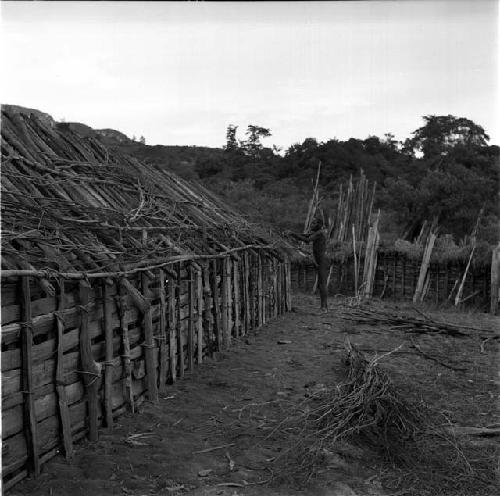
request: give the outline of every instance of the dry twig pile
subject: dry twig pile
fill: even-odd
[[[282,422],[279,428],[286,431],[292,440],[291,446],[275,461],[281,478],[292,478],[296,484],[305,484],[318,473],[319,468],[327,461],[329,455],[345,441],[353,442],[369,448],[391,464],[401,477],[385,478],[385,482],[404,489],[404,494],[436,494],[434,489],[439,488],[439,494],[459,495],[461,488],[480,487],[484,491],[492,482],[488,477],[488,469],[484,467],[482,462],[476,466],[471,462],[449,428],[450,422],[442,413],[433,411],[421,401],[404,397],[397,389],[386,372],[379,367],[379,361],[393,352],[369,360],[348,341],[346,341],[346,378],[341,384],[323,389],[307,398],[296,411]]]
[[[419,334],[444,334],[456,337],[464,337],[473,335],[477,337],[490,338],[494,337],[490,331],[473,327],[435,320],[422,313],[420,317],[404,315],[399,315],[391,311],[387,311],[372,308],[368,305],[360,306],[345,308],[339,308],[339,315],[342,319],[368,325],[380,325],[389,326],[390,329]]]

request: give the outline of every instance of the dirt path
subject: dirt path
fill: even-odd
[[[360,346],[382,352],[402,342],[401,334],[362,333],[360,328],[339,319],[333,310],[324,315],[317,311],[315,298],[302,295],[295,299],[296,311],[237,342],[230,351],[208,361],[184,379],[169,387],[168,394],[156,405],[144,403],[140,415],[124,415],[112,431],[102,430],[97,444],[78,444],[75,457],[71,465],[59,457],[46,464],[39,480],[27,480],[15,487],[10,494],[85,496],[90,495],[174,495],[178,494],[234,496],[239,495],[261,495],[280,496],[296,494],[307,494],[320,496],[385,495],[376,473],[380,472],[374,461],[372,466],[364,453],[354,448],[334,454],[327,461],[326,467],[304,492],[284,484],[268,484],[273,466],[270,462],[286,445],[286,438],[273,436],[272,441],[266,437],[286,411],[288,402],[296,403],[304,398],[304,394],[319,383],[336,383],[341,377],[340,357],[346,333]],[[486,397],[469,407],[482,409],[484,422],[494,422],[495,410],[487,370],[492,370],[491,364],[475,365],[477,380],[484,385],[476,392]],[[402,359],[411,364],[413,374],[427,373],[431,365],[423,359],[401,355],[392,365],[395,371],[401,367]],[[432,376],[433,381],[450,380],[452,371],[438,369]],[[471,384],[460,378],[461,384],[455,394],[460,395]],[[483,411],[491,403],[489,412]]]

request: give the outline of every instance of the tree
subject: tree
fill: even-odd
[[[140,143],[144,145],[146,144],[146,142],[145,137],[141,135],[140,139],[139,140]]]
[[[451,115],[444,116],[428,115],[423,117],[425,124],[413,132],[413,138],[405,145],[422,153],[425,159],[441,155],[446,155],[451,149],[457,145],[464,145],[470,147],[481,147],[486,146],[489,139],[483,128],[472,121],[462,117],[458,118]]]
[[[269,137],[272,135],[270,129],[259,126],[252,125],[248,125],[246,133],[245,133],[248,137],[247,141],[243,142],[243,147],[246,154],[255,157],[259,156],[263,146],[260,142],[261,138]]]
[[[236,133],[238,128],[239,127],[232,124],[231,124],[227,126],[226,137],[226,145],[223,149],[227,152],[234,152],[238,150],[239,146],[236,137]]]

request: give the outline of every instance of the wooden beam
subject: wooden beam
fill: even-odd
[[[276,258],[271,258],[272,264],[272,285],[273,289],[272,300],[272,314],[275,319],[279,313],[279,302],[278,298],[279,298],[278,286],[279,282],[278,275],[278,266]]]
[[[150,401],[157,402],[158,398],[157,373],[154,354],[155,343],[154,341],[151,304],[147,298],[150,294],[149,287],[149,279],[146,274],[142,274],[142,284],[144,296],[141,295],[145,305],[145,311],[143,316],[144,336],[144,342],[143,346],[145,359],[147,390],[147,397]]]
[[[187,344],[188,364],[188,370],[191,371],[194,369],[194,357],[195,349],[194,329],[195,325],[194,318],[195,285],[194,282],[194,271],[191,265],[187,269],[189,278],[188,283],[188,340]]]
[[[214,321],[214,331],[216,338],[216,347],[217,351],[221,351],[223,346],[223,341],[222,343],[223,335],[222,328],[219,315],[219,296],[217,284],[217,261],[213,261],[211,265],[212,265],[211,280],[212,291],[213,307],[212,306]]]
[[[124,376],[124,396],[129,405],[131,412],[135,414],[135,407],[132,383],[132,367],[130,353],[130,343],[128,327],[125,319],[126,307],[126,291],[122,285],[118,284],[118,288],[119,294],[116,299],[119,314],[122,346],[122,353]]]
[[[434,245],[436,239],[436,235],[434,233],[430,233],[424,252],[419,274],[418,280],[415,292],[413,298],[413,303],[421,302],[423,298],[424,288],[425,283],[431,256]]]
[[[240,314],[241,310],[240,293],[240,265],[238,261],[233,261],[233,291],[234,299],[233,297],[234,307],[234,333],[235,337],[239,337],[241,334],[241,329]]]
[[[177,265],[177,276],[176,299],[176,316],[175,320],[176,324],[176,329],[178,361],[179,368],[178,373],[180,379],[184,377],[185,362],[184,357],[184,338],[182,330],[181,321],[180,308],[181,310],[181,289],[182,285],[181,270],[181,266],[179,262]]]
[[[90,286],[86,281],[80,281],[80,309],[81,313],[80,334],[80,348],[81,360],[83,371],[83,381],[86,387],[87,393],[89,420],[89,440],[93,442],[98,440],[98,395],[99,379],[101,375],[101,368],[93,359],[91,345],[91,338],[88,326],[89,322],[88,310]]]
[[[31,294],[30,285],[30,277],[25,276],[21,278],[22,292],[22,323],[21,336],[22,358],[22,386],[24,394],[23,411],[24,409],[24,424],[27,446],[30,473],[31,471],[37,477],[40,473],[40,468],[38,438],[36,415],[34,406],[32,358],[33,335],[32,324]]]
[[[176,371],[177,369],[177,359],[176,352],[177,354],[176,333],[176,301],[175,292],[176,280],[172,277],[168,279],[168,319],[169,341],[170,370],[170,378],[172,382],[175,382],[177,375]]]
[[[263,275],[262,258],[259,252],[257,255],[257,316],[257,320],[259,329],[263,325],[264,321],[263,311],[264,309],[263,280]]]
[[[167,329],[166,314],[167,310],[165,284],[166,275],[164,270],[160,269],[159,273],[160,289],[159,287],[160,299],[160,327],[159,329],[160,333],[159,338],[160,342],[159,349],[159,378],[158,385],[160,394],[165,394],[166,390],[166,383],[168,368],[168,359],[167,344],[166,342],[167,338],[166,327]]]
[[[63,441],[66,459],[71,459],[73,456],[73,444],[71,430],[71,421],[69,413],[64,377],[64,353],[63,344],[64,322],[60,314],[56,312],[55,314],[57,327],[57,354],[56,377],[56,391],[58,399],[59,415],[60,415]],[[58,308],[59,312],[63,312],[65,305],[65,299],[64,280],[61,280],[60,285],[59,304]]]
[[[222,339],[221,343],[222,343],[221,349],[227,349],[229,346],[229,339],[228,334],[229,330],[228,315],[228,304],[227,267],[227,260],[223,259],[221,263],[222,267],[221,272],[221,307]]]
[[[292,308],[292,304],[291,281],[291,264],[288,258],[285,265],[285,284],[286,290],[285,288],[286,296],[286,310],[291,312]]]
[[[200,267],[196,270],[196,288],[197,310],[197,319],[196,323],[197,335],[197,362],[198,364],[202,363],[203,359],[203,296],[203,284],[202,271]]]
[[[227,257],[226,262],[226,284],[227,306],[227,321],[228,325],[226,337],[226,348],[229,349],[231,342],[231,337],[233,333],[233,328],[234,324],[232,312],[233,308],[233,285],[232,272],[233,260],[229,257]]]
[[[214,350],[215,337],[214,336],[214,330],[212,310],[213,305],[212,298],[212,294],[210,282],[210,263],[206,262],[203,266],[202,272],[203,278],[203,295],[204,299],[203,320],[203,324],[204,332],[206,337],[207,353],[211,356]]]
[[[248,334],[250,327],[250,315],[249,286],[250,282],[249,275],[249,255],[245,251],[243,261],[244,264],[243,269],[243,287],[244,325],[244,335]]]
[[[113,364],[113,338],[111,298],[109,288],[104,280],[102,284],[103,306],[103,324],[105,339],[105,347],[104,392],[105,414],[106,425],[109,429],[113,427],[112,396]]]
[[[255,255],[249,252],[249,260],[250,262],[248,268],[250,280],[249,283],[249,307],[250,317],[249,321],[251,330],[258,326],[256,324],[257,320],[257,288],[256,267],[257,263],[255,259]]]

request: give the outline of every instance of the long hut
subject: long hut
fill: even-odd
[[[38,474],[43,463],[60,452],[70,459],[76,442],[85,437],[96,441],[101,426],[111,427],[116,417],[126,411],[134,411],[144,399],[153,401],[173,383],[217,351],[229,348],[232,340],[291,309],[291,282],[289,256],[279,239],[259,231],[203,187],[105,148],[96,138],[78,136],[66,126],[7,105],[2,110],[1,146],[2,268],[1,277],[2,457],[4,489],[30,474]]]

